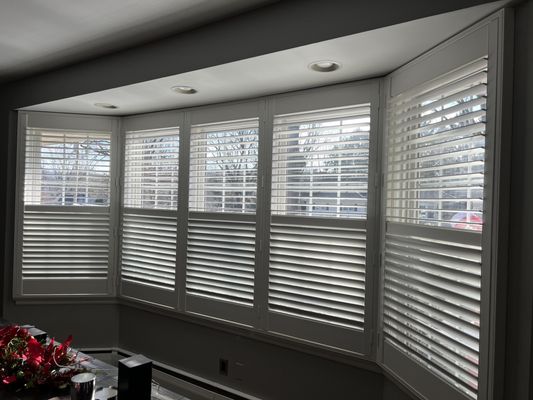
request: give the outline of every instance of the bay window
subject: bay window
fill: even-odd
[[[498,196],[500,128],[496,120],[499,111],[500,16],[491,17],[382,79],[341,84],[224,104],[117,118],[20,112],[14,295],[17,301],[70,297],[113,297],[165,309],[172,314],[206,318],[261,334],[305,343],[344,354],[372,359],[424,398],[455,400],[487,398],[492,355],[495,262],[493,230],[498,218],[494,200]]]

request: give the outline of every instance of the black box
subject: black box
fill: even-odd
[[[47,339],[48,336],[46,332],[34,327],[28,329],[29,334],[33,336],[36,340],[42,343],[45,343]]]
[[[48,337],[47,333],[35,327],[36,326],[25,324],[27,325],[21,325],[20,327],[27,330],[29,334],[35,338],[38,342],[45,343]]]
[[[137,400],[151,400],[152,361],[140,354],[120,360],[118,367],[118,399]]]

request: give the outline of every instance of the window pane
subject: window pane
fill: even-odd
[[[126,133],[125,156],[124,203],[125,207],[131,207],[149,209],[177,209],[178,190],[179,154],[179,133],[178,128]]]
[[[191,134],[190,195],[190,202],[189,206],[191,211],[212,212],[255,213],[256,205],[258,149],[258,119],[252,119],[217,124],[197,125],[192,127]]]
[[[110,153],[111,149],[110,134],[102,133],[77,133],[71,132],[30,130],[26,134],[25,191],[25,204],[29,205],[108,206],[110,195]]]
[[[277,115],[274,120],[272,189],[272,214],[279,215],[320,216],[343,218],[356,218],[365,219],[367,214],[370,113],[369,103],[355,106],[295,114]]]
[[[392,100],[390,118],[388,164],[388,183],[387,220],[392,221],[422,224],[461,229],[481,230],[482,226],[485,144],[487,62],[482,60],[477,62],[464,73],[455,73],[439,84],[423,89],[415,95],[401,95]]]

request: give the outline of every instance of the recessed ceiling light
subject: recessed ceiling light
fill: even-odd
[[[99,108],[112,109],[116,109],[119,107],[115,105],[114,104],[106,103],[94,103],[94,106]]]
[[[339,63],[332,61],[326,60],[322,60],[320,61],[316,61],[311,63],[308,67],[312,70],[319,72],[331,72],[336,70],[340,68],[341,67]]]
[[[197,90],[191,87],[187,86],[175,86],[171,88],[174,92],[182,94],[192,94],[197,93]]]

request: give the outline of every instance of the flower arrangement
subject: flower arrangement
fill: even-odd
[[[0,389],[9,389],[18,390],[38,388],[64,388],[69,384],[71,376],[84,371],[76,361],[77,355],[68,351],[72,339],[71,335],[62,343],[56,344],[52,338],[47,344],[37,341],[27,330],[16,325],[0,328]]]

